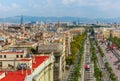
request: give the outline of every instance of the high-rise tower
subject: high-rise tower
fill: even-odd
[[[21,16],[20,23],[20,25],[23,25],[23,16]]]
[[[22,31],[25,32],[25,26],[23,24],[23,16],[21,16],[20,22],[20,26]]]

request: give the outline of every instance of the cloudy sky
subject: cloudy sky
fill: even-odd
[[[0,18],[3,17],[3,18],[5,17],[9,17],[19,15],[37,16],[53,16],[57,17],[66,16],[75,16],[80,17],[95,18],[99,18],[103,17],[107,18],[120,17],[120,0],[0,0]]]

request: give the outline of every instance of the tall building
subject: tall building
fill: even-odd
[[[63,45],[59,43],[50,43],[48,44],[43,44],[39,45],[38,49],[38,53],[41,54],[45,54],[43,55],[47,54],[47,55],[52,53],[52,51],[55,58],[54,69],[54,81],[62,81],[62,76],[63,78],[62,74],[65,70],[65,52],[64,45]]]
[[[57,33],[60,33],[60,22],[58,20],[57,27]]]
[[[20,25],[23,25],[23,16],[21,16],[20,23]]]

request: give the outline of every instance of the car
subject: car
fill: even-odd
[[[89,65],[85,65],[84,67],[85,71],[89,71],[90,69]]]

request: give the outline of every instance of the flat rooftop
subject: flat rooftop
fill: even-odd
[[[0,54],[23,54],[24,52],[24,50],[3,50],[5,51],[1,51]]]

